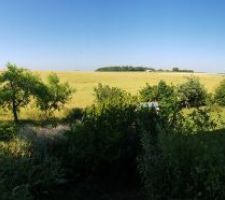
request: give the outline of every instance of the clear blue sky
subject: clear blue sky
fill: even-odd
[[[69,70],[79,69],[82,70],[92,70],[100,66],[117,65],[141,65],[150,66],[158,68],[185,67],[199,71],[220,72],[225,72],[225,0],[0,0],[0,66],[4,66],[9,61],[32,69]]]

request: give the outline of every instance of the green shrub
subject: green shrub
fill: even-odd
[[[13,138],[16,134],[17,130],[17,128],[15,124],[7,123],[1,123],[0,126],[0,141],[5,140],[9,140]]]
[[[185,116],[184,127],[185,130],[183,130],[187,132],[189,131],[193,133],[203,131],[207,131],[214,130],[217,126],[217,122],[212,117],[210,111],[211,113],[211,110],[207,108],[203,108],[199,109],[195,109],[190,113]],[[188,134],[190,134],[189,132]]]
[[[106,105],[108,104],[113,105],[123,103],[130,104],[135,103],[137,102],[137,98],[124,90],[121,89],[116,87],[111,87],[107,85],[98,84],[98,86],[94,88],[95,102],[96,102],[98,106],[106,104]]]
[[[85,109],[82,121],[78,121],[72,126],[72,130],[67,133],[68,140],[67,149],[61,153],[64,158],[63,163],[65,164],[65,168],[69,170],[74,177],[78,175],[79,177],[84,176],[88,177],[91,176],[106,177],[108,176],[114,179],[124,177],[124,178],[128,177],[129,172],[133,175],[136,171],[136,159],[140,147],[139,142],[140,133],[136,125],[137,119],[137,106],[133,97],[129,94],[119,89],[100,85],[96,90],[96,99],[98,99],[97,104]],[[130,177],[135,177],[131,175]]]
[[[224,164],[225,162],[224,147],[223,143],[224,139],[224,134],[200,133],[196,135],[166,135],[162,136],[160,143],[161,143],[161,159],[163,163],[163,168],[158,175],[158,178],[165,177],[164,182],[164,186],[166,189],[160,191],[160,194],[171,199],[224,199],[225,195],[225,191],[224,187],[225,181],[225,169]],[[165,194],[164,191],[168,191]]]
[[[35,93],[37,107],[40,108],[41,111],[45,112],[46,117],[50,117],[54,116],[54,112],[57,110],[61,110],[66,103],[71,99],[73,91],[74,93],[75,91],[70,86],[67,82],[63,83],[62,84],[57,74],[53,73],[47,77],[48,84],[47,82],[46,86],[45,84],[39,85],[36,90],[36,95]]]
[[[221,84],[216,88],[215,93],[214,100],[215,98],[216,103],[217,103],[222,106],[225,106],[225,79],[219,83]]]
[[[167,128],[171,128],[171,127],[175,128],[177,126],[176,124],[177,120],[176,119],[181,116],[179,114],[181,110],[181,108],[179,100],[177,96],[176,87],[172,85],[167,85],[165,81],[160,81],[157,85],[151,86],[148,84],[139,92],[141,101],[147,102],[157,100],[159,105],[159,110],[158,115],[160,119],[158,121],[162,127]]]
[[[145,135],[144,140],[144,150],[145,156],[140,161],[141,164],[139,165],[141,174],[142,174],[148,199],[224,199],[225,195],[225,191],[224,187],[225,181],[225,169],[224,164],[225,160],[223,140],[224,142],[224,135],[222,134],[218,135],[209,133],[208,134],[182,135],[178,134],[170,135],[160,134],[158,145],[152,145],[148,142],[151,138]]]
[[[179,86],[178,91],[181,103],[183,103],[184,106],[197,107],[197,108],[201,106],[206,104],[208,95],[206,90],[204,86],[200,83],[199,79],[194,77],[191,77],[187,78],[187,81]]]
[[[67,134],[69,143],[68,146],[69,149],[67,155],[70,167],[72,171],[81,175],[82,171],[86,175],[107,175],[113,177],[113,174],[120,174],[122,177],[126,175],[122,173],[128,173],[130,168],[135,168],[136,158],[137,156],[139,136],[134,126],[136,121],[135,106],[131,105],[121,106],[108,106],[106,107],[93,107],[86,111],[85,116],[82,123],[77,123],[69,133]]]
[[[84,114],[84,110],[81,108],[72,108],[68,113],[66,117],[65,116],[66,121],[70,123],[70,124],[76,122],[78,120],[82,120],[82,118]]]
[[[1,192],[0,195],[0,199],[5,200],[18,200],[41,199],[48,194],[52,187],[57,184],[62,177],[62,174],[59,161],[55,157],[48,154],[42,152],[41,147],[34,147],[32,143],[24,139],[16,137],[6,142],[4,141],[0,142],[0,178],[1,176],[0,185]]]
[[[142,136],[142,156],[139,157],[139,170],[145,185],[146,192],[148,199],[224,199],[225,191],[223,186],[225,182],[224,175],[225,168],[223,165],[225,161],[224,146],[222,145],[224,141],[222,133],[218,135],[203,131],[213,130],[214,126],[214,123],[210,116],[207,109],[196,109],[184,117],[182,112],[178,113],[174,123],[176,127],[170,128],[161,125],[167,123],[164,117],[163,120],[158,116],[151,115],[152,120],[147,120],[151,124],[149,129],[144,129]],[[168,122],[171,119],[167,118]]]
[[[140,93],[140,97],[142,101],[146,102],[155,100],[160,101],[171,98],[172,97],[175,95],[175,87],[171,85],[167,85],[166,82],[161,80],[158,84],[159,85],[150,86],[152,85],[146,84],[146,86],[142,89],[141,89],[139,93]]]

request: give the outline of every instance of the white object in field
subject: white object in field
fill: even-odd
[[[157,101],[154,101],[150,102],[143,102],[141,103],[141,107],[146,108],[153,108],[157,111],[159,111],[159,106]]]

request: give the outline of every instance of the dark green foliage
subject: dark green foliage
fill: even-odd
[[[170,127],[175,126],[176,121],[177,122],[176,118],[177,118],[181,109],[180,103],[179,103],[176,90],[176,87],[172,85],[167,85],[165,81],[160,81],[157,85],[151,86],[148,84],[146,84],[146,87],[141,90],[140,93],[140,97],[141,101],[148,102],[154,101],[154,100],[158,101],[159,107],[160,110],[159,115],[161,119],[161,125],[165,127]]]
[[[189,72],[194,72],[194,70],[184,69],[180,69],[177,67],[173,67],[172,70],[174,72],[186,72],[191,73]]]
[[[179,71],[179,68],[178,67],[174,67],[173,66],[172,71],[177,72]]]
[[[190,113],[185,116],[184,132],[185,130],[186,132],[190,131],[193,133],[197,131],[198,132],[208,131],[213,130],[216,128],[217,124],[214,119],[210,116],[210,109],[204,108],[200,108],[202,109],[196,109],[194,110]],[[190,134],[189,132],[188,134]]]
[[[175,94],[175,87],[171,85],[167,85],[165,81],[161,81],[157,84],[159,85],[150,86],[152,85],[146,84],[146,86],[141,90],[140,91],[140,96],[141,100],[145,102],[150,101],[156,100],[159,101],[165,100],[170,98],[174,96]]]
[[[177,173],[177,157],[175,156],[167,160],[165,157],[171,155],[170,149],[163,149],[166,141],[161,138],[168,138],[170,142],[170,145],[173,145],[173,139],[181,136],[185,139],[185,135],[196,134],[201,131],[213,130],[216,125],[209,114],[210,110],[201,108],[192,110],[192,112],[184,115],[181,108],[180,103],[175,91],[172,93],[168,93],[165,91],[171,91],[166,87],[162,87],[160,94],[165,94],[160,97],[160,95],[151,95],[158,93],[152,91],[159,91],[158,86],[152,87],[148,86],[142,92],[143,98],[149,94],[148,99],[155,98],[159,101],[160,107],[159,113],[154,114],[153,110],[149,112],[142,113],[140,118],[143,126],[142,137],[141,141],[142,143],[143,156],[139,157],[139,170],[143,179],[148,199],[197,199],[199,194],[195,190],[195,185],[193,186],[185,185],[189,180],[195,168],[191,164],[195,158],[194,155],[194,151],[190,153],[187,144],[184,149],[182,145],[178,142],[176,143],[181,145],[172,153],[180,153],[181,157],[184,153],[184,158],[178,164],[181,170],[186,167],[188,170]],[[192,180],[194,184],[205,184],[195,176],[196,179]],[[184,162],[186,156],[188,157],[188,162]],[[201,197],[205,197],[201,190]],[[193,187],[192,190],[188,187]],[[163,93],[163,89],[165,89]],[[211,173],[209,169],[209,173]],[[218,178],[219,174],[217,174]]]
[[[15,65],[8,63],[7,66],[7,71],[3,72],[0,77],[0,82],[1,86],[0,91],[0,103],[4,106],[11,110],[14,117],[14,121],[17,122],[18,120],[18,113],[20,110],[20,108],[25,106],[29,103],[31,99],[31,95],[33,95],[37,85],[40,81],[40,80],[29,71],[25,69],[21,68],[19,68]]]
[[[0,85],[1,83],[0,92],[0,103],[5,109],[6,107],[12,111],[14,117],[14,121],[18,123],[18,113],[22,107],[28,105],[32,97],[37,100],[37,106],[49,116],[52,116],[55,110],[60,110],[63,106],[71,97],[71,95],[74,90],[71,89],[68,83],[61,83],[57,75],[56,74],[52,74],[48,76],[48,85],[44,84],[38,77],[34,75],[29,71],[27,69],[19,68],[15,65],[9,63],[7,66],[7,70],[1,74],[0,79]]]
[[[7,141],[11,139],[16,135],[17,129],[16,125],[15,124],[7,123],[0,123],[0,141]]]
[[[135,107],[131,106],[122,107],[116,106],[113,107],[110,106],[99,109],[94,107],[87,112],[82,124],[77,124],[74,128],[68,135],[72,150],[69,155],[73,158],[69,159],[69,164],[72,164],[78,172],[83,171],[87,175],[95,175],[100,173],[105,176],[109,172],[108,176],[113,176],[113,173],[122,175],[120,170],[125,170],[129,171],[130,166],[134,167],[135,161],[137,155],[138,137],[134,128],[135,116]]]
[[[151,115],[152,120],[148,120],[151,128],[144,130],[142,136],[143,156],[140,157],[139,162],[139,169],[145,184],[146,192],[149,199],[214,199],[218,197],[222,200],[225,194],[223,187],[225,180],[218,178],[225,176],[223,175],[225,168],[221,166],[225,161],[225,155],[222,153],[224,148],[217,148],[218,143],[221,136],[217,136],[216,140],[213,139],[214,134],[206,133],[203,134],[203,131],[211,130],[215,128],[215,123],[208,114],[208,109],[196,109],[184,117],[182,112],[175,113],[176,117],[172,126],[165,126],[165,124],[170,124],[170,118]],[[210,152],[209,147],[214,149],[217,153]],[[220,160],[219,162],[215,162],[216,159]]]
[[[55,110],[60,110],[64,105],[66,103],[70,100],[71,96],[71,95],[73,91],[70,87],[68,83],[60,83],[60,80],[56,74],[50,74],[48,77],[48,81],[47,85],[42,85],[37,92],[37,105],[40,109],[44,111],[50,115],[52,115]]]
[[[223,134],[218,134],[204,133],[206,134],[201,134],[185,136],[180,134],[170,135],[160,134],[159,141],[159,150],[154,146],[146,144],[151,138],[145,136],[144,147],[146,155],[142,161],[145,165],[141,167],[145,181],[146,190],[148,195],[148,199],[223,199],[225,195],[224,185],[225,181],[224,176],[225,169],[224,164],[225,160],[224,151],[224,138]]]
[[[96,86],[94,89],[95,95],[95,99],[97,103],[100,103],[113,100],[114,99],[118,101],[122,98],[124,97],[124,91],[120,89],[115,87],[111,87],[107,85],[105,85],[105,86],[100,83],[99,83],[97,88]]]
[[[181,104],[182,102],[184,106],[199,107],[206,104],[207,98],[207,92],[204,86],[200,83],[199,79],[198,79],[194,77],[189,77],[187,81],[179,86],[178,90],[180,98]]]
[[[0,189],[1,193],[0,196],[1,200],[21,200],[42,199],[50,192],[52,187],[60,183],[62,177],[62,173],[59,161],[55,157],[50,154],[50,148],[48,151],[44,151],[40,145],[36,146],[30,141],[24,138],[16,137],[11,140],[7,141],[7,143],[0,141],[0,178],[1,176],[0,184]]]
[[[140,100],[145,101],[157,100],[161,109],[145,108],[140,106],[137,98],[121,89],[100,84],[94,90],[96,104],[84,109],[75,108],[71,110],[66,119],[71,124],[70,129],[65,135],[61,135],[48,137],[35,135],[36,138],[30,139],[30,134],[16,134],[16,127],[9,125],[0,125],[0,199],[6,200],[21,199],[105,199],[132,199],[132,195],[123,196],[124,189],[131,186],[138,190],[142,178],[147,199],[225,199],[225,164],[224,129],[220,134],[214,130],[217,125],[210,114],[209,108],[200,106],[206,104],[205,97],[206,92],[197,79],[190,79],[181,86],[179,91],[184,100],[197,107],[187,110],[182,109],[181,100],[177,94],[177,88],[162,81],[154,86],[147,85],[140,92]],[[67,84],[61,84],[58,78],[53,74],[48,85],[38,82],[32,93],[36,97],[40,98],[38,103],[43,110],[52,111],[59,109],[67,101],[71,91]],[[114,191],[120,191],[119,198]],[[114,195],[110,198],[109,193],[113,191]],[[71,190],[75,193],[70,195]],[[57,195],[62,192],[61,196]]]
[[[103,72],[136,72],[141,71],[139,72],[146,71],[151,71],[155,72],[153,71],[162,72],[186,72],[191,73],[189,72],[194,72],[194,70],[186,69],[180,69],[177,67],[172,68],[172,70],[164,69],[156,69],[151,67],[137,66],[138,67],[134,66],[111,66],[107,67],[101,67],[97,69],[96,70],[96,71]]]
[[[65,163],[70,166],[71,173],[76,173],[80,175],[89,176],[108,177],[116,180],[117,178],[126,179],[129,173],[133,174],[136,170],[136,159],[140,145],[139,144],[139,131],[136,126],[137,118],[137,113],[136,105],[131,103],[132,101],[132,96],[129,101],[127,94],[123,92],[119,90],[115,91],[120,91],[118,95],[120,98],[110,101],[104,98],[95,106],[86,109],[82,121],[75,124],[72,130],[67,134],[69,143],[67,146],[69,147],[66,154],[70,157]],[[109,87],[102,86],[97,89],[100,90],[105,89]],[[134,176],[130,176],[132,180]],[[101,94],[99,98],[100,100],[102,95]]]
[[[157,129],[157,124],[156,126],[157,121],[152,119],[152,120],[156,122],[156,123],[151,123],[152,128],[142,132],[142,136],[141,140],[142,146],[142,155],[139,155],[139,163],[138,167],[140,175],[143,181],[145,193],[146,195],[146,199],[163,199],[161,193],[166,191],[165,190],[164,185],[168,183],[164,183],[164,178],[165,178],[162,173],[163,173],[165,169],[161,157],[161,152],[159,146],[158,138],[159,138],[160,129]]]
[[[127,66],[111,66],[107,67],[102,67],[97,69],[96,71],[105,72],[121,72],[132,71],[136,72],[134,71],[144,71],[148,70],[155,71],[155,69],[153,68],[143,67],[139,66],[141,67]]]
[[[124,104],[135,103],[137,99],[130,94],[123,90],[119,88],[113,87],[111,87],[107,85],[98,84],[98,85],[99,86],[94,88],[95,100],[98,105],[109,104],[113,105],[111,104],[126,103]]]
[[[70,123],[74,123],[78,120],[82,120],[82,119],[84,115],[84,110],[81,108],[74,108],[70,110],[66,117],[66,121],[68,121]]]
[[[213,130],[216,124],[208,114],[209,110],[204,108],[193,109],[188,115],[183,113],[174,87],[166,85],[164,81],[153,87],[156,92],[153,93],[150,87],[150,94],[157,94],[154,98],[158,99],[160,106],[159,112],[149,108],[140,108],[137,104],[133,97],[122,90],[100,85],[95,89],[97,105],[87,109],[84,113],[82,122],[77,122],[71,131],[67,133],[68,139],[67,148],[63,151],[68,157],[63,162],[69,171],[70,177],[96,177],[100,178],[111,177],[122,180],[124,177],[136,177],[136,171],[137,167],[136,158],[138,157],[139,163],[138,168],[143,179],[149,199],[178,199],[182,198],[186,199],[191,198],[206,197],[213,194],[204,193],[203,185],[205,180],[199,179],[198,174],[193,178],[192,176],[195,171],[194,165],[191,164],[195,161],[195,153],[192,149],[188,149],[191,142],[185,145],[187,152],[182,149],[182,146],[178,146],[171,152],[165,148],[169,140],[172,146],[174,138],[184,138],[190,134],[198,136],[199,131],[204,131]],[[176,161],[176,156],[167,158],[176,153],[184,154],[184,158],[188,157],[188,162],[180,161]],[[208,153],[202,151],[204,144],[196,154],[199,158],[201,154]],[[211,177],[211,168],[205,173]],[[199,194],[197,191],[199,187],[202,187]],[[190,182],[197,186],[190,186]],[[210,188],[210,193],[215,190]],[[177,167],[180,171],[176,173]],[[200,166],[207,165],[207,162]],[[186,164],[186,169],[182,171]],[[179,140],[175,146],[179,144]],[[196,144],[195,149],[198,145]],[[217,176],[219,176],[222,171]]]
[[[214,99],[215,97],[215,102],[222,106],[225,106],[225,79],[219,83],[221,84],[216,88],[215,92],[215,96]]]

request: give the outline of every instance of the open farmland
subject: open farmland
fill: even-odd
[[[156,84],[161,80],[165,80],[167,83],[176,85],[181,83],[185,81],[185,77],[195,76],[200,78],[201,83],[205,85],[205,86],[209,92],[213,92],[221,80],[223,79],[224,75],[219,74],[197,73],[188,73],[154,72],[78,72],[66,71],[68,72],[56,71],[57,74],[62,82],[67,81],[72,88],[76,90],[71,100],[66,106],[64,110],[59,113],[56,113],[57,116],[64,116],[66,111],[73,107],[84,107],[92,104],[94,100],[93,89],[100,83],[121,88],[132,93],[133,94],[137,94],[140,89],[144,87],[147,82],[152,85]],[[34,105],[30,104],[29,106],[21,110],[20,117],[22,119],[26,119],[30,118],[35,119],[39,118],[40,114],[38,110],[34,110]],[[52,72],[48,71],[35,71],[35,74],[37,74],[44,80],[46,80],[46,77]],[[11,119],[11,114],[1,111],[0,119]]]
[[[84,107],[91,104],[93,101],[93,88],[99,83],[106,84],[124,89],[132,93],[132,94],[136,94],[141,88],[145,86],[146,83],[153,84],[157,84],[160,80],[164,80],[168,83],[175,84],[179,84],[185,81],[185,77],[191,76],[195,76],[200,78],[201,83],[204,84],[208,91],[212,92],[218,84],[223,78],[223,75],[216,74],[198,73],[186,73],[152,72],[57,72],[57,76],[58,75],[62,81],[68,81],[71,86],[76,89],[76,90],[71,101],[68,105],[70,107]],[[38,72],[42,78],[43,76],[44,80],[50,72]]]

